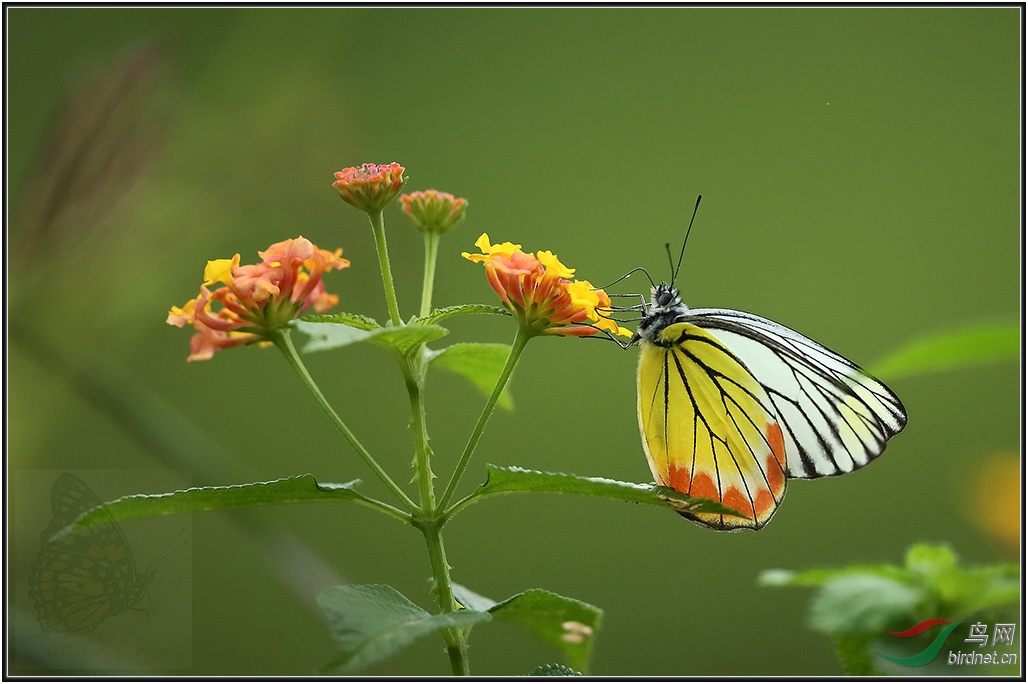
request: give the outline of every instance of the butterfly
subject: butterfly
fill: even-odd
[[[116,522],[111,519],[87,530],[50,540],[54,534],[73,522],[82,513],[103,503],[79,477],[63,472],[53,484],[51,491],[52,520],[41,535],[41,547],[31,567],[29,582],[29,595],[35,604],[38,620],[44,629],[62,632],[90,633],[108,616],[117,614],[139,602],[155,570],[137,571],[126,537]]]
[[[890,389],[849,360],[790,328],[753,314],[727,309],[689,309],[673,284],[661,283],[652,286],[650,301],[630,308],[642,312],[637,330],[627,346],[641,345],[638,369],[638,418],[643,447],[656,483],[690,496],[711,499],[737,511],[743,516],[679,511],[688,519],[715,530],[759,529],[766,525],[783,500],[787,479],[810,479],[847,473],[867,465],[884,451],[887,441],[903,429],[908,419],[901,401]],[[673,269],[672,283],[681,263]]]

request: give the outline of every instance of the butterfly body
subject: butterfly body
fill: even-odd
[[[898,398],[884,385],[841,356],[793,330],[752,314],[726,309],[689,309],[673,286],[662,283],[653,288],[650,303],[642,305],[643,316],[631,343],[642,346],[638,374],[640,433],[655,482],[689,495],[715,500],[741,513],[743,517],[704,513],[681,513],[699,524],[719,530],[760,529],[768,522],[784,497],[787,479],[839,475],[864,466],[883,452],[887,440],[904,428],[907,416]]]
[[[122,530],[113,520],[86,531],[52,539],[53,534],[69,525],[82,513],[101,504],[100,500],[81,479],[69,473],[61,473],[51,489],[52,520],[41,535],[41,547],[33,564],[29,578],[30,596],[34,602],[39,620],[44,629],[62,632],[90,633],[105,619],[135,605],[142,597],[153,574],[153,570],[137,572],[130,548]]]

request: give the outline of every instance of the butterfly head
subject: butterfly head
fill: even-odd
[[[688,307],[682,302],[678,290],[671,285],[663,282],[651,287],[651,302],[643,308],[643,315],[632,341],[634,343],[640,340],[655,344],[659,344],[660,333],[667,327],[676,322],[688,313]]]

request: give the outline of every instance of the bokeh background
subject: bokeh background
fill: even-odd
[[[368,493],[386,495],[330,426],[277,351],[247,347],[187,365],[188,333],[165,325],[166,309],[195,295],[206,260],[242,253],[244,263],[272,242],[302,234],[323,247],[342,246],[353,267],[328,279],[344,310],[386,319],[371,233],[364,216],[338,200],[331,172],[365,162],[399,162],[408,168],[408,190],[435,188],[470,199],[467,222],[442,242],[436,304],[495,301],[480,268],[458,257],[480,234],[552,251],[596,284],[639,266],[666,278],[665,242],[679,245],[697,193],[705,196],[678,281],[688,304],[755,311],[795,328],[867,366],[909,340],[962,323],[1016,321],[1020,310],[1021,12],[1020,8],[341,9],[8,9],[8,492],[11,610],[23,638],[12,645],[15,667],[71,667],[36,637],[24,583],[49,513],[41,471],[78,473],[104,498],[197,485],[266,480],[310,471],[325,482],[365,478]],[[757,587],[761,569],[895,561],[916,541],[947,541],[970,563],[1018,559],[1017,532],[1005,541],[977,522],[999,503],[975,484],[991,463],[1006,463],[1019,480],[1019,371],[1009,362],[892,381],[910,413],[910,424],[873,466],[844,478],[794,483],[774,521],[760,533],[715,534],[657,508],[550,495],[503,497],[474,506],[445,529],[455,580],[497,600],[534,586],[591,602],[607,611],[592,662],[596,675],[839,675],[830,640],[806,627],[807,591]],[[123,525],[140,569],[159,559],[144,608],[109,617],[89,639],[97,651],[168,623],[187,630],[185,652],[113,648],[103,666],[192,675],[309,675],[332,657],[334,646],[312,597],[331,582],[388,583],[430,610],[427,558],[420,535],[371,510],[310,503],[234,516],[216,513]],[[483,480],[485,462],[645,482],[650,479],[636,429],[634,376],[637,352],[590,340],[546,339],[531,343],[514,377],[515,411],[494,415],[461,491]],[[386,351],[358,346],[308,357],[310,368],[346,420],[400,481],[412,451],[403,385]],[[467,382],[440,372],[430,378],[428,397],[435,472],[447,478],[484,400]],[[490,624],[474,630],[471,655],[476,675],[519,675],[560,656],[510,625]],[[386,217],[402,311],[414,312],[421,282],[422,241],[394,206]],[[371,673],[445,675],[449,669],[438,638],[426,638]],[[455,319],[450,340],[509,342],[515,333],[509,318]],[[637,275],[616,289],[642,292],[649,286]]]

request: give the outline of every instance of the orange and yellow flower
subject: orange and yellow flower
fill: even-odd
[[[199,295],[181,307],[172,306],[165,322],[178,327],[193,326],[196,331],[190,342],[189,361],[209,359],[219,350],[257,342],[267,342],[271,331],[287,323],[310,307],[322,314],[338,302],[338,296],[327,293],[321,277],[327,271],[349,267],[349,261],[341,257],[342,250],[330,251],[317,248],[312,242],[302,236],[271,245],[267,250],[258,253],[263,261],[253,265],[240,265],[240,254],[232,258],[208,261]],[[208,288],[219,283],[223,285],[213,290]]]
[[[358,168],[349,167],[333,174],[337,180],[332,185],[337,188],[342,199],[353,206],[367,212],[379,212],[392,201],[401,190],[406,180],[403,175],[406,168],[395,162],[387,165],[365,164]]]
[[[587,336],[603,331],[631,338],[632,332],[620,326],[610,318],[611,304],[609,297],[602,289],[595,288],[587,281],[571,280],[576,270],[566,266],[550,251],[541,251],[533,255],[523,252],[520,245],[507,242],[492,245],[487,234],[483,233],[476,243],[482,254],[461,253],[464,258],[484,264],[489,283],[523,328],[537,334]]]

